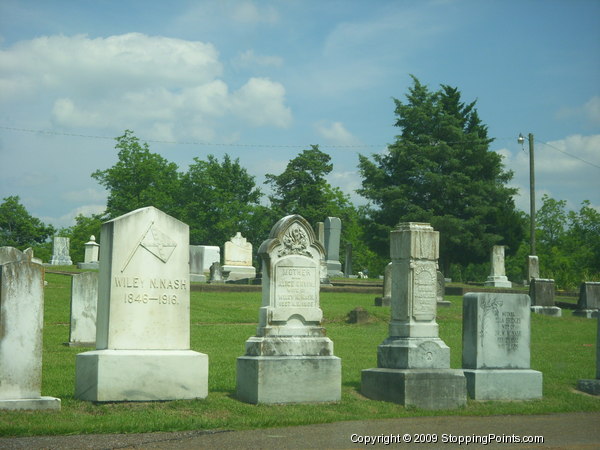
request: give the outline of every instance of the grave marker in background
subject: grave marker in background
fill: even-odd
[[[492,247],[491,258],[491,272],[484,284],[486,286],[512,288],[512,284],[505,275],[505,246],[500,245],[496,245]]]
[[[70,248],[70,241],[68,237],[63,237],[55,236],[53,240],[53,254],[49,264],[54,265],[72,265],[72,261],[69,254]]]
[[[239,231],[237,234],[224,244],[224,260],[223,271],[229,273],[227,280],[235,281],[236,280],[248,278],[255,278],[256,274],[256,270],[252,264],[252,244],[247,241],[241,234]]]
[[[221,258],[220,255],[220,249],[218,246],[190,245],[190,281],[197,282],[202,282],[206,281],[206,275],[209,273],[211,265],[215,262],[220,263]]]
[[[584,379],[578,380],[577,387],[578,390],[594,395],[600,395],[600,316],[598,316],[598,321],[596,341],[596,379]]]
[[[96,337],[96,325],[98,294],[98,272],[83,272],[72,276],[71,291],[70,316],[70,323],[69,346],[82,346],[95,347]]]
[[[537,314],[541,314],[558,317],[561,317],[562,313],[561,308],[555,306],[555,285],[554,280],[550,279],[534,278],[530,280],[529,293],[531,301],[531,311]]]
[[[573,315],[581,317],[592,318],[598,317],[600,305],[600,282],[585,282],[580,284],[580,290],[577,308],[577,310],[573,311]]]
[[[344,275],[341,269],[340,256],[339,252],[340,248],[341,230],[342,226],[340,218],[335,217],[326,217],[324,224],[324,239],[325,255],[328,277],[343,277]]]

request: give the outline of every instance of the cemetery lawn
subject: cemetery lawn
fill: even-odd
[[[75,355],[91,348],[71,348],[62,344],[69,340],[70,276],[47,273],[46,278],[42,395],[61,398],[61,411],[0,411],[0,436],[60,435],[96,433],[136,433],[140,432],[225,429],[232,430],[300,425],[340,421],[398,417],[442,415],[492,415],[537,414],[585,411],[600,411],[600,398],[575,391],[576,380],[594,378],[596,361],[595,350],[597,320],[572,317],[570,311],[564,310],[562,319],[532,314],[531,368],[543,372],[543,399],[534,401],[502,402],[481,402],[469,400],[466,407],[449,411],[428,411],[406,408],[397,404],[370,400],[360,394],[361,370],[376,367],[376,347],[386,338],[390,307],[374,307],[374,294],[350,293],[321,293],[321,302],[328,336],[334,341],[334,354],[342,359],[342,401],[338,403],[282,405],[251,405],[235,400],[236,358],[243,355],[246,338],[255,335],[261,292],[191,292],[191,349],[209,355],[209,396],[204,400],[94,404],[74,399]],[[452,306],[438,309],[440,336],[451,349],[451,368],[461,368],[462,298],[457,296],[448,296]],[[359,325],[346,323],[347,313],[359,305],[370,313],[370,322]]]

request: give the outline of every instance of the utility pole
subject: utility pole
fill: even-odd
[[[536,255],[535,232],[535,180],[534,157],[534,137],[532,133],[528,133],[529,153],[530,185],[530,255]],[[520,133],[517,141],[522,145],[524,142],[524,137]]]

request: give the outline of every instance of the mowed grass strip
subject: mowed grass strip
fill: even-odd
[[[569,311],[563,311],[564,317],[560,318],[532,315],[531,363],[533,369],[542,371],[544,378],[544,399],[534,401],[500,402],[469,401],[466,407],[450,411],[425,411],[368,399],[360,394],[361,370],[377,366],[377,346],[388,336],[389,307],[374,307],[374,294],[340,293],[321,293],[321,304],[324,314],[324,326],[334,343],[335,355],[342,359],[342,401],[337,403],[280,405],[252,405],[243,403],[235,399],[236,358],[244,354],[245,340],[255,334],[261,298],[260,292],[241,293],[225,292],[191,292],[191,348],[209,355],[209,394],[207,399],[158,402],[124,402],[97,404],[74,399],[75,355],[90,349],[65,347],[69,334],[70,276],[46,273],[48,285],[45,289],[45,316],[42,394],[62,398],[61,411],[0,411],[0,436],[17,436],[98,433],[128,433],[209,429],[247,429],[366,419],[431,415],[466,415],[533,414],[579,411],[600,411],[600,398],[577,392],[575,388],[578,379],[595,377],[595,346],[597,321],[573,317]],[[462,299],[458,296],[448,296],[452,306],[437,309],[440,336],[451,349],[451,367],[461,368],[462,322]],[[370,321],[360,325],[347,323],[347,314],[358,305],[369,312]]]

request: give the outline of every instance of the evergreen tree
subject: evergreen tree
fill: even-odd
[[[504,170],[500,155],[489,150],[490,139],[475,107],[476,102],[464,103],[457,88],[442,85],[440,90],[432,92],[413,76],[413,85],[406,96],[406,102],[395,99],[396,126],[402,130],[384,154],[374,154],[371,159],[360,154],[359,167],[363,180],[359,193],[372,202],[368,212],[368,224],[372,245],[382,255],[389,254],[389,231],[399,222],[415,221],[428,222],[440,233],[440,260],[443,271],[447,273],[451,263],[465,264],[486,261],[493,244],[503,244],[515,252],[522,235],[521,218],[515,209],[512,197],[518,190],[506,186],[513,173]]]

